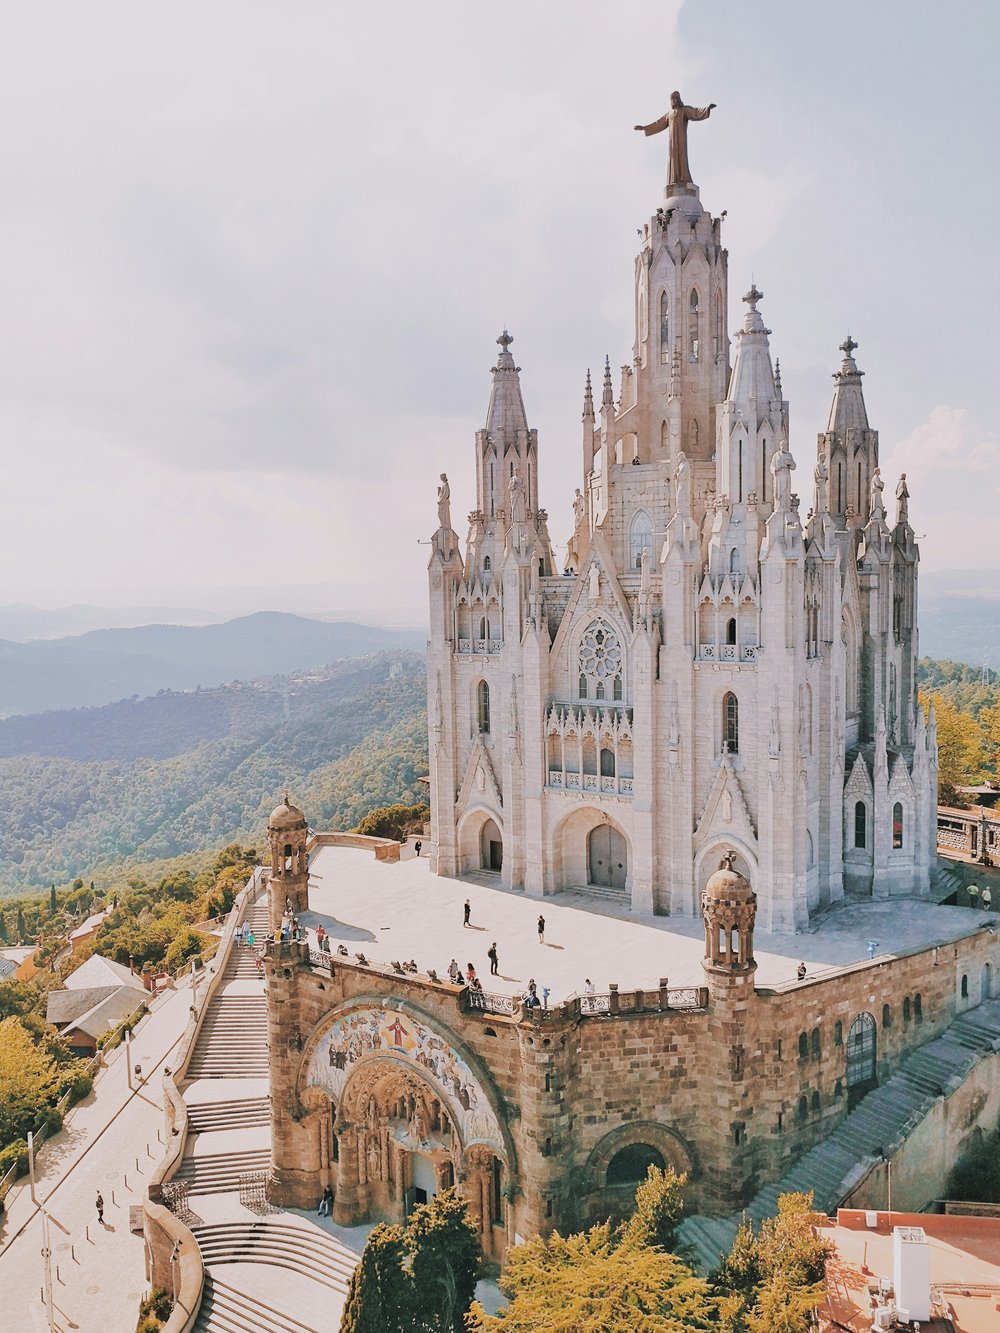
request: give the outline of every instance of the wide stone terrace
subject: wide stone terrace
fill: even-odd
[[[452,957],[464,968],[473,963],[486,991],[521,995],[529,979],[550,990],[551,1005],[584,990],[588,978],[600,993],[616,982],[625,991],[639,986],[653,990],[664,976],[672,987],[702,986],[703,927],[700,920],[635,915],[615,903],[566,892],[540,900],[506,890],[479,875],[475,882],[438,877],[406,847],[399,863],[378,862],[370,850],[324,845],[313,851],[309,912],[302,916],[315,949],[315,931],[321,924],[330,935],[334,951],[341,942],[350,951],[385,963],[415,961],[421,974],[434,967],[443,977]],[[877,941],[877,954],[888,957],[957,939],[997,921],[997,914],[918,901],[852,901],[826,913],[806,934],[784,935],[755,932],[756,986],[781,986],[795,981],[799,962],[806,962],[808,977],[869,959],[869,941]],[[487,950],[496,941],[500,974],[491,978]],[[539,943],[536,918],[545,917],[545,943]],[[463,904],[469,898],[471,926],[463,927]]]

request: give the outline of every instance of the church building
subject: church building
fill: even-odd
[[[687,165],[686,122],[708,116],[675,100],[670,114],[644,129],[670,128],[671,161],[663,203],[642,227],[634,277],[635,343],[616,390],[607,358],[597,402],[588,371],[582,413],[582,465],[567,556],[557,563],[542,502],[538,435],[529,423],[509,334],[502,332],[485,425],[475,436],[476,500],[463,544],[452,526],[449,483],[442,475],[429,570],[431,629],[428,675],[433,842],[438,874],[497,873],[505,885],[538,897],[573,888],[616,897],[638,912],[694,917],[707,881],[727,849],[759,895],[759,925],[770,931],[801,931],[814,913],[850,895],[926,896],[935,852],[936,744],[916,700],[918,550],[909,520],[905,475],[887,502],[852,337],[843,342],[830,410],[801,488],[796,486],[787,403],[755,284],[745,293],[742,327],[729,337],[728,262],[720,219],[705,211]]]

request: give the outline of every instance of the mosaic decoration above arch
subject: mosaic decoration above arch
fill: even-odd
[[[441,1036],[415,1017],[370,1004],[342,1010],[318,1041],[310,1057],[305,1077],[305,1086],[322,1088],[339,1107],[348,1079],[362,1065],[387,1059],[416,1069],[448,1106],[466,1149],[473,1143],[485,1143],[506,1159],[502,1130],[488,1095],[464,1059]]]

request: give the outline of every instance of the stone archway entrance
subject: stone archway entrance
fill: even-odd
[[[628,873],[628,857],[626,840],[621,832],[611,824],[602,824],[592,829],[588,837],[588,884],[624,892]]]
[[[509,1183],[507,1142],[490,1094],[485,1071],[475,1072],[474,1059],[417,1015],[359,1001],[340,1010],[312,1044],[304,1073],[303,1103],[323,1094],[333,1103],[334,1221],[347,1226],[378,1220],[402,1221],[414,1207],[457,1185],[477,1220],[485,1253],[500,1259],[507,1244]]]
[[[848,1033],[846,1051],[846,1079],[848,1091],[848,1109],[852,1110],[865,1095],[877,1085],[877,1030],[874,1017],[868,1013],[860,1013],[852,1022]]]
[[[492,818],[488,818],[483,824],[480,836],[481,856],[480,866],[483,870],[500,873],[502,869],[503,857],[503,843],[501,833],[496,823]]]

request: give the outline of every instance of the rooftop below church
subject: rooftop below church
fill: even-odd
[[[499,878],[480,873],[473,882],[434,875],[426,858],[417,858],[407,846],[399,863],[379,863],[368,849],[320,846],[311,856],[310,911],[302,915],[315,948],[315,930],[322,924],[334,950],[342,942],[352,956],[359,951],[372,961],[414,960],[422,973],[432,967],[443,977],[453,957],[464,970],[472,962],[486,990],[520,996],[530,978],[550,989],[552,1005],[584,989],[589,978],[601,992],[613,981],[623,988],[654,987],[663,976],[675,987],[703,985],[704,928],[701,920],[637,915],[613,902],[569,891],[539,899],[501,888]],[[888,901],[849,901],[823,915],[807,933],[782,935],[755,931],[756,987],[763,988],[797,984],[797,966],[807,964],[805,984],[836,969],[869,962],[872,941],[876,956],[891,957],[960,939],[996,922],[997,913],[912,900],[893,899]],[[487,951],[495,941],[499,959],[498,975],[491,976]],[[545,918],[544,943],[538,942],[538,914]],[[469,898],[470,926],[463,926],[463,903]]]

